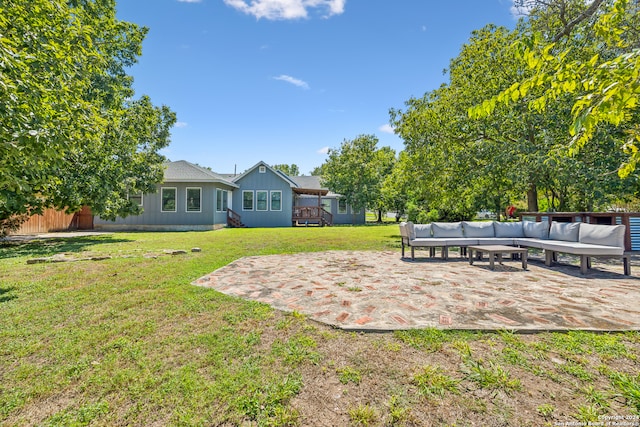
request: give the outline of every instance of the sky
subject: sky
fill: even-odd
[[[406,101],[435,89],[449,80],[444,71],[474,30],[492,24],[514,28],[518,16],[511,0],[117,0],[117,18],[150,28],[138,63],[127,70],[133,78],[136,97],[148,94],[155,105],[168,105],[177,115],[177,122],[172,131],[171,144],[161,152],[172,161],[185,160],[210,168],[219,173],[241,173],[262,160],[268,164],[296,164],[305,176],[327,160],[327,149],[339,149],[342,143],[362,135],[375,135],[379,140],[379,147],[388,146],[399,152],[405,146],[390,126],[389,109],[404,110]]]

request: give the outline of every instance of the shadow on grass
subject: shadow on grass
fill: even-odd
[[[0,286],[0,303],[6,302],[17,298],[16,294],[12,294],[10,293],[16,289],[14,287],[2,288]]]
[[[34,257],[49,256],[57,253],[68,252],[72,253],[83,251],[86,247],[102,244],[110,244],[132,242],[133,240],[129,239],[115,238],[111,236],[101,236],[99,237],[91,236],[85,237],[53,238],[24,241],[8,241],[0,242],[0,259],[10,258],[23,256]]]

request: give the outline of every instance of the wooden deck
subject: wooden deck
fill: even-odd
[[[332,214],[323,209],[321,206],[295,206],[292,211],[292,226],[303,225],[316,224],[320,226],[331,226],[333,222]]]

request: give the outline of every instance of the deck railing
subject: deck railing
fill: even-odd
[[[229,208],[227,208],[227,226],[232,227],[243,227],[244,225],[242,224],[241,217],[238,213]]]
[[[292,220],[293,224],[302,222],[307,223],[317,223],[322,226],[327,225],[332,225],[333,221],[332,214],[324,209],[320,206],[294,206],[292,214]]]

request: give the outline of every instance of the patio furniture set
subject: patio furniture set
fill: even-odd
[[[496,257],[500,263],[503,254],[510,254],[521,258],[523,269],[527,268],[528,247],[544,250],[546,266],[550,266],[557,258],[558,252],[580,256],[580,272],[585,275],[591,266],[591,258],[613,257],[623,259],[624,275],[630,275],[630,254],[624,250],[625,225],[606,225],[575,222],[570,223],[522,221],[516,222],[499,222],[495,221],[477,222],[463,221],[459,222],[435,222],[428,224],[415,224],[411,222],[404,222],[400,224],[402,243],[402,257],[405,258],[405,247],[411,247],[411,259],[415,261],[415,248],[428,248],[431,258],[435,256],[436,248],[440,248],[442,259],[448,259],[448,247],[459,247],[461,256],[468,255],[470,264],[474,263],[474,254],[481,256],[484,252],[488,255],[491,269]]]

